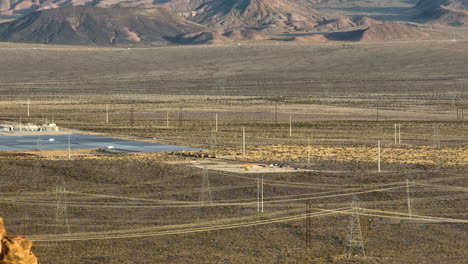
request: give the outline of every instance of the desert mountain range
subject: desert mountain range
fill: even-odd
[[[85,45],[91,43],[99,45],[113,45],[145,42],[146,43],[165,43],[167,38],[190,32],[199,31],[205,29],[203,26],[187,21],[165,8],[142,9],[138,8],[107,8],[84,6],[64,7],[36,12],[12,22],[0,24],[0,39],[5,41],[16,42],[66,44],[78,44]]]
[[[0,24],[0,41],[56,44],[103,45],[150,45],[183,44],[217,44],[247,41],[266,41],[270,39],[290,41],[313,42],[344,41],[379,41],[431,39],[431,33],[416,25],[428,24],[458,28],[466,28],[468,21],[468,0],[409,0],[413,5],[407,4],[407,10],[412,12],[411,21],[389,21],[375,19],[372,15],[368,16],[360,14],[343,14],[335,4],[346,2],[337,0],[0,0],[0,19],[10,20]],[[376,0],[355,0],[350,2],[353,8]]]
[[[418,18],[427,23],[447,25],[457,27],[468,27],[468,0],[421,0],[417,3],[416,8],[420,8],[421,12]]]

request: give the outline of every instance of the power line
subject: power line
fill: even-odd
[[[229,219],[219,220],[214,221],[189,224],[171,225],[169,226],[151,227],[129,230],[120,230],[96,232],[89,232],[69,234],[42,235],[30,236],[29,238],[34,241],[52,242],[55,241],[73,241],[96,240],[108,239],[129,238],[145,237],[180,234],[186,234],[200,232],[205,232],[238,228],[247,227],[270,224],[301,220],[308,216],[304,214],[298,214],[291,215],[289,213],[285,216],[244,222],[245,217],[231,219],[237,222],[224,224],[219,224],[226,221],[233,222]],[[315,208],[320,211],[309,215],[312,217],[318,217],[342,213],[346,213],[349,209],[348,208],[330,209],[323,209]]]
[[[260,211],[260,179],[258,175],[257,177],[257,213],[261,212]]]
[[[130,110],[130,125],[133,129],[134,125],[134,106],[132,103]]]
[[[59,229],[65,228],[68,233],[70,233],[70,228],[68,220],[67,210],[66,195],[65,181],[63,176],[59,176],[56,183],[56,213],[54,221],[54,225],[56,233],[59,233]]]
[[[437,125],[433,125],[433,146],[437,148],[440,148],[440,137],[439,126]]]
[[[203,168],[202,185],[200,193],[200,202],[202,206],[208,204],[212,205],[213,204],[212,200],[212,196],[210,186],[208,171],[206,167]]]
[[[243,140],[242,147],[242,156],[244,157],[246,156],[245,145],[246,147],[245,136],[245,127],[243,127],[242,134],[242,142]]]
[[[364,245],[362,237],[362,233],[360,224],[359,213],[360,208],[359,207],[357,195],[353,194],[352,198],[351,209],[351,217],[349,225],[349,231],[347,244],[348,250],[348,259],[351,255],[361,253],[365,257],[365,252]]]
[[[109,106],[110,105],[106,104],[106,123],[109,123]]]
[[[381,172],[381,143],[379,139],[378,142],[378,172]]]
[[[312,232],[311,231],[312,226],[311,213],[311,202],[309,201],[307,202],[306,203],[306,215],[307,215],[305,219],[306,229],[306,248],[310,249],[311,247]]]
[[[412,214],[411,201],[410,190],[409,185],[409,181],[410,180],[406,179],[406,185],[407,201],[408,213],[410,218],[412,218]]]
[[[215,147],[217,146],[217,133],[216,129],[212,129],[211,131],[210,138],[210,146],[214,148]]]

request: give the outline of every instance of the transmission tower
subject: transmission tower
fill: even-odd
[[[437,125],[433,125],[433,146],[437,148],[440,148],[440,137],[439,126]]]
[[[275,110],[274,114],[275,118],[275,123],[278,123],[278,104],[279,103],[275,102]]]
[[[307,215],[305,220],[306,228],[306,248],[311,249],[312,235],[312,220],[310,214],[311,216],[311,202],[309,201],[307,202],[306,203],[306,213]]]
[[[211,205],[212,203],[212,199],[211,190],[210,186],[209,179],[208,171],[206,167],[204,167],[203,170],[202,185],[200,193],[200,201],[202,206],[206,205],[207,204]]]
[[[347,244],[348,248],[348,258],[350,258],[352,254],[357,254],[361,253],[365,257],[365,252],[364,245],[362,237],[362,233],[360,224],[359,215],[360,208],[359,207],[357,195],[353,193],[351,207],[352,212],[349,227],[349,232]]]
[[[28,229],[29,216],[27,212],[24,212],[22,218],[21,225],[21,229],[23,233],[23,234],[27,234],[29,230]]]
[[[135,112],[134,106],[135,105],[131,104],[130,113],[130,127],[132,127],[133,129],[134,125],[134,110]]]
[[[63,176],[61,176],[57,179],[56,188],[56,212],[54,224],[55,230],[57,234],[59,232],[59,228],[65,228],[68,233],[70,233],[70,229],[68,221],[67,211],[66,198],[65,181]]]
[[[210,146],[212,147],[216,147],[217,145],[217,133],[216,129],[212,129],[211,131],[210,142]]]
[[[179,116],[178,118],[179,128],[181,128],[183,124],[183,107],[179,107]]]

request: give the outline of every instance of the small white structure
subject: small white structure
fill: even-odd
[[[14,126],[13,125],[1,124],[0,125],[0,132],[12,132],[14,130]]]
[[[20,123],[20,124],[13,126],[13,131],[39,131],[39,127],[36,125],[30,123],[24,124]]]
[[[59,127],[54,123],[46,123],[48,124],[43,124],[40,131],[55,132],[59,131]]]
[[[3,132],[25,132],[42,131],[53,132],[57,132],[59,131],[59,127],[54,123],[47,123],[39,126],[34,124],[29,123],[23,124],[24,123],[19,123],[14,125],[6,124],[0,124],[0,133]]]

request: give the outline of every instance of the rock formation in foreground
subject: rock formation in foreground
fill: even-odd
[[[31,241],[23,237],[15,235],[7,235],[6,232],[3,221],[3,218],[0,217],[0,233],[1,237],[0,258],[0,264],[37,264],[38,262],[36,256],[31,252],[32,245]]]

